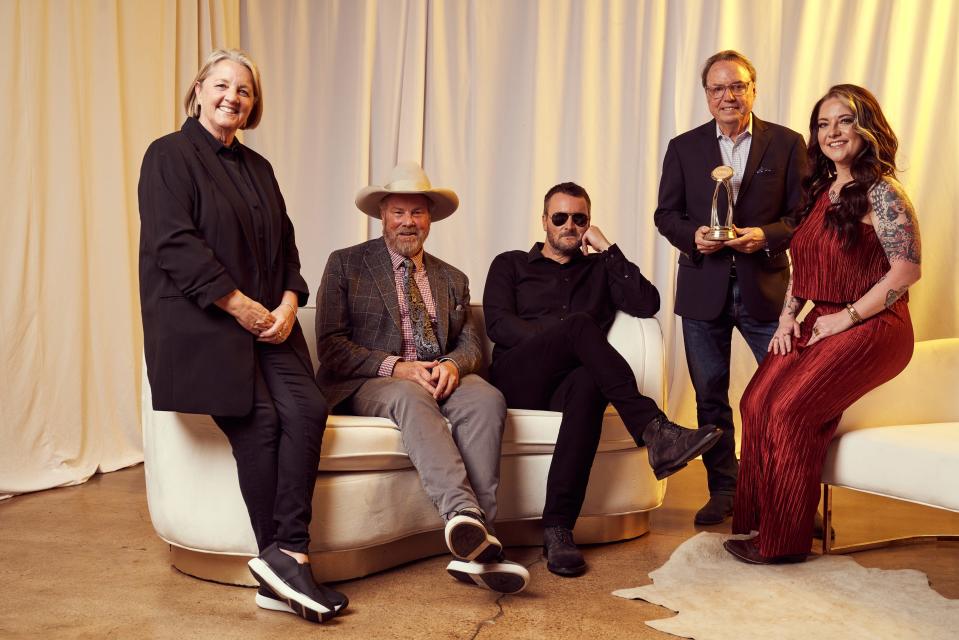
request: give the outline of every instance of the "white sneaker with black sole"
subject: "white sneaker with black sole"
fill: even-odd
[[[451,576],[460,581],[469,584],[474,584],[492,591],[505,594],[513,594],[521,592],[529,583],[529,574],[526,568],[519,564],[500,558],[498,562],[488,563],[453,561],[448,564],[447,571]]]
[[[494,562],[502,553],[502,544],[489,530],[483,517],[478,513],[471,510],[461,510],[453,515],[447,522],[445,528],[445,541],[452,554],[459,560],[468,562],[473,561],[483,564]]]

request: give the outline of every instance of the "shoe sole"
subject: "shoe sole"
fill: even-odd
[[[254,599],[257,606],[263,609],[268,610],[293,614],[297,613],[282,600],[274,597],[265,596],[257,592]],[[339,613],[348,606],[348,601],[334,606],[334,615]]]
[[[678,458],[672,465],[653,471],[657,480],[661,480],[666,478],[687,466],[688,462],[696,457],[709,450],[722,435],[722,430],[717,428]]]
[[[498,539],[491,535],[480,522],[468,516],[456,516],[450,520],[444,533],[447,545],[451,552],[458,560],[478,562],[484,564],[492,562],[497,559],[502,551],[502,546]]]
[[[694,518],[694,524],[707,526],[720,524],[726,521],[732,514],[732,512],[719,519],[711,519],[705,520],[698,517]]]
[[[294,610],[285,603],[284,601],[262,595],[262,594],[257,593],[255,597],[255,602],[258,607],[267,610],[295,614]]]
[[[735,549],[724,543],[724,549],[739,560],[745,563],[753,565],[767,565],[786,564],[801,563],[806,561],[808,554],[804,554],[780,556],[774,558],[759,560],[736,552]]]
[[[543,553],[543,558],[547,560],[547,569],[552,573],[564,577],[576,577],[582,575],[585,571],[588,565],[584,560],[583,564],[570,568],[565,568],[555,567],[550,564],[548,558],[548,554],[544,546]]]
[[[474,562],[451,561],[447,567],[447,572],[457,580],[469,584],[474,584],[494,592],[505,594],[513,594],[518,593],[525,589],[529,581],[529,573],[523,566],[511,563],[503,563],[481,564]]]
[[[248,566],[254,578],[271,590],[277,597],[280,602],[284,602],[294,613],[307,620],[316,623],[328,622],[336,613],[305,595],[295,590],[283,581],[266,562],[259,558],[253,558],[248,562]]]

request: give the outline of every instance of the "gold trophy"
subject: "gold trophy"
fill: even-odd
[[[725,165],[720,165],[711,171],[711,177],[716,183],[712,200],[710,224],[710,229],[706,236],[707,240],[724,241],[735,239],[737,235],[733,229],[733,195],[729,180],[734,174],[733,168]],[[727,193],[728,207],[724,223],[720,224],[717,208],[717,201],[721,184],[724,185]]]

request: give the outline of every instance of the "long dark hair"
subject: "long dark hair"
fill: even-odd
[[[829,206],[825,215],[826,226],[838,235],[847,249],[859,239],[858,221],[870,210],[869,191],[882,177],[895,175],[898,140],[885,117],[875,96],[865,88],[850,84],[832,86],[814,106],[810,118],[807,158],[811,172],[803,181],[804,198],[800,214],[800,221],[809,215],[821,195],[836,178],[835,164],[822,153],[818,140],[818,122],[820,108],[827,99],[836,98],[846,103],[855,117],[854,127],[865,143],[861,153],[854,159],[851,169],[853,180],[842,187],[838,200]]]

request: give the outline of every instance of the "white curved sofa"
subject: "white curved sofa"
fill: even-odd
[[[446,552],[440,518],[427,497],[401,443],[399,431],[388,419],[334,415],[328,420],[314,495],[310,555],[317,578],[330,581],[354,578],[420,558]],[[256,552],[255,540],[239,490],[234,460],[227,440],[209,416],[153,411],[148,381],[143,373],[142,414],[147,494],[152,523],[159,536],[170,544],[173,565],[189,575],[232,584],[255,585],[245,564]],[[637,448],[612,408],[606,414],[599,451],[593,466],[584,507],[575,531],[579,543],[597,543],[633,538],[648,531],[648,512],[662,504],[666,482],[655,480],[644,449]],[[545,497],[545,482],[560,419],[559,412],[509,410],[503,444],[497,532],[507,545],[541,545],[540,519]],[[662,337],[658,321],[619,314],[608,339],[629,360],[642,392],[662,403],[664,396],[664,359]],[[313,338],[314,308],[303,308],[298,313],[315,361]],[[482,308],[474,305],[472,321],[482,328]]]
[[[827,520],[832,518],[830,490],[834,485],[952,511],[959,512],[959,338],[917,342],[913,357],[906,369],[891,381],[868,393],[845,412],[827,454],[822,476],[824,488],[824,513]],[[886,540],[836,547],[824,539],[823,553],[853,552],[894,543],[933,539],[959,539],[953,535],[918,535],[909,538]]]

